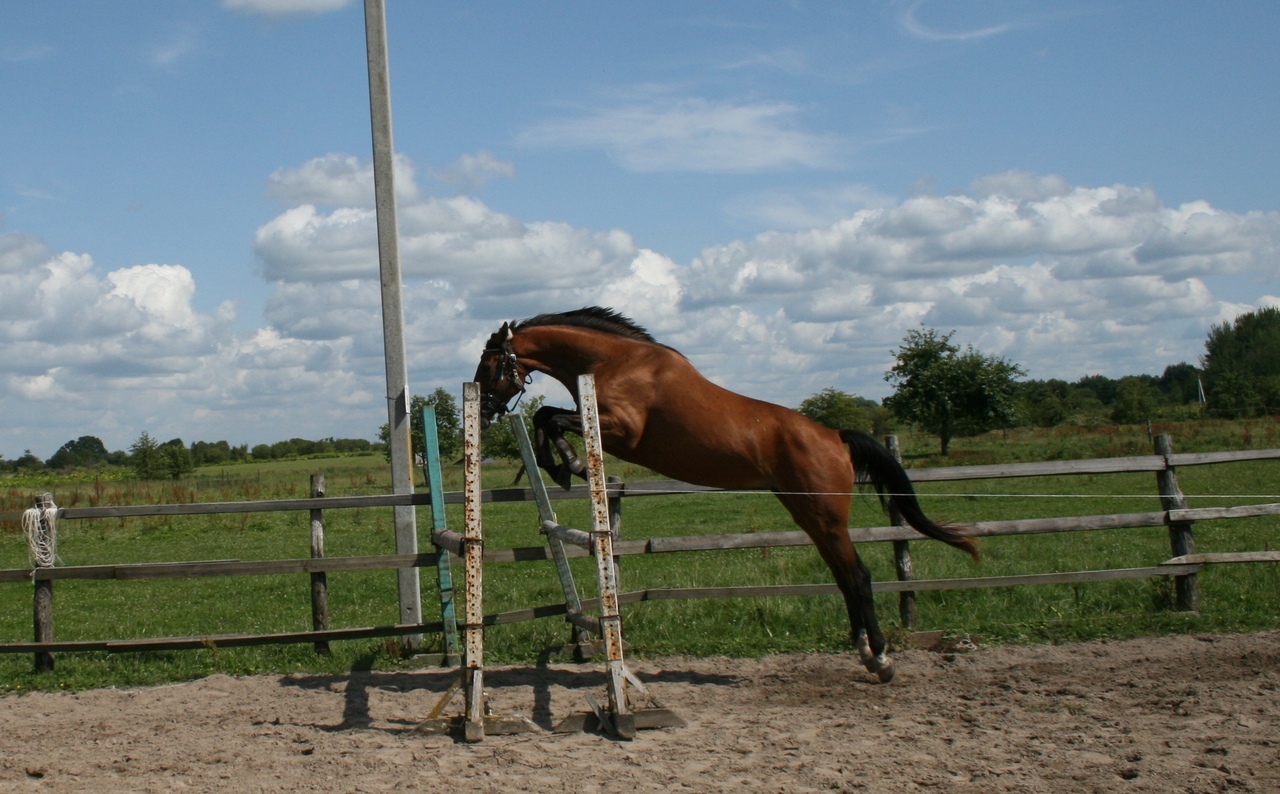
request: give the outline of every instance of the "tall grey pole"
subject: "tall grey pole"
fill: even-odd
[[[385,11],[384,0],[365,0],[365,13],[377,225],[379,252],[392,479],[394,494],[413,493],[408,387],[393,167],[394,151],[393,147]],[[417,567],[398,570],[400,623],[422,623],[419,573]],[[413,506],[396,506],[395,511],[396,550],[399,554],[417,553],[416,513]],[[416,649],[421,643],[421,635],[406,636],[406,645]]]

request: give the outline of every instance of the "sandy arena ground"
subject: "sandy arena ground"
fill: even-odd
[[[492,736],[477,744],[413,731],[456,676],[440,671],[208,679],[159,688],[13,696],[0,699],[0,792],[164,792],[178,790],[233,792],[315,791],[618,792],[649,791],[808,792],[812,791],[1061,792],[1280,791],[1280,631],[1253,635],[1182,636],[1067,646],[907,652],[897,655],[898,678],[879,686],[850,655],[783,655],[754,660],[676,658],[633,662],[631,668],[654,695],[686,719],[688,727],[645,731],[629,743],[587,733]],[[489,669],[486,681],[495,713],[524,716],[546,729],[565,715],[586,709],[587,694],[604,701],[602,666]]]

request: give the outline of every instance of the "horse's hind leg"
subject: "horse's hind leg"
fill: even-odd
[[[779,494],[779,498],[788,509],[796,523],[802,527],[813,541],[819,553],[830,569],[845,600],[853,638],[864,666],[884,683],[894,678],[894,668],[887,652],[887,643],[878,625],[869,571],[857,554],[847,532],[847,504],[839,497],[815,497],[804,494]]]
[[[854,583],[858,593],[857,606],[861,613],[861,628],[855,631],[855,642],[861,659],[868,670],[876,674],[881,682],[886,683],[894,678],[895,671],[887,652],[887,642],[880,630],[875,610],[870,571],[859,557],[856,564]]]

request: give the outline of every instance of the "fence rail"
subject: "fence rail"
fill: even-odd
[[[0,569],[0,583],[66,580],[129,580],[361,571],[436,566],[437,553],[250,561],[222,560]],[[914,483],[1140,472],[1156,473],[1161,483],[1171,480],[1176,467],[1280,459],[1280,449],[1273,449],[957,467],[909,470]],[[1206,564],[1280,561],[1280,552],[1234,552],[1197,555],[1192,549],[1149,567],[931,580],[904,579],[873,583],[875,592],[899,592],[905,599],[916,592],[1167,577],[1188,581]],[[415,635],[440,632],[440,622],[252,635],[236,634],[124,640],[0,643],[0,653],[54,653],[64,651],[105,651],[172,650]],[[1164,526],[1188,528],[1197,521],[1280,515],[1280,502],[1220,508],[1179,508],[1146,512],[981,522],[974,525],[975,536],[990,537]],[[366,508],[432,505],[431,493],[307,498],[259,501],[64,508],[59,511],[58,520]],[[658,538],[615,542],[614,556],[808,545],[809,540],[801,530]],[[836,594],[835,584],[820,584],[650,589],[619,594],[621,605],[666,600]],[[609,495],[617,499],[719,491],[678,481],[653,481],[634,483],[610,482]],[[902,543],[925,538],[907,526],[849,528],[854,543],[888,542]],[[484,616],[484,625],[499,625],[566,614],[561,602]],[[553,560],[547,546],[485,550],[483,561],[489,564]],[[531,488],[502,488],[483,491],[483,503],[534,502]],[[553,499],[583,499],[589,496],[586,486],[550,493]],[[446,492],[442,504],[463,504],[463,492]],[[19,521],[21,512],[0,512],[0,521]],[[586,551],[572,546],[564,550],[569,557],[587,557]]]

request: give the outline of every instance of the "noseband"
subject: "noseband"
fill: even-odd
[[[484,353],[500,353],[500,361],[494,369],[481,399],[482,413],[491,421],[513,411],[525,392],[525,388],[531,381],[531,374],[520,375],[517,358],[509,338],[504,340],[500,346],[485,348]],[[514,396],[515,402],[509,405],[498,397],[497,391],[504,379],[518,386]]]

